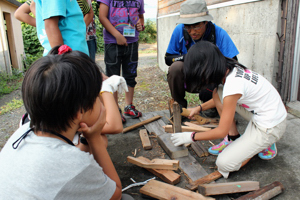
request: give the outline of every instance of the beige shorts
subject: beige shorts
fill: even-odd
[[[230,172],[239,170],[243,162],[257,154],[279,140],[285,132],[286,126],[286,119],[282,122],[275,126],[271,128],[265,128],[260,126],[253,121],[252,120],[252,113],[248,111],[244,108],[238,105],[237,106],[235,111],[244,118],[249,121],[249,122],[245,131],[241,136],[225,148],[219,155],[216,161],[216,165],[218,166],[218,171],[225,177],[223,178],[227,178]],[[218,94],[222,103],[223,103],[222,96],[223,86],[219,86],[218,90]]]

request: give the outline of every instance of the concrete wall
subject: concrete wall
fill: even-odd
[[[239,61],[247,67],[261,74],[270,81],[276,87],[275,75],[278,68],[278,61],[279,41],[276,34],[280,29],[280,12],[281,14],[280,0],[263,0],[265,1],[260,1],[224,7],[211,9],[214,5],[208,7],[210,13],[214,18],[213,22],[226,30],[236,45],[240,53],[238,56]],[[179,14],[167,17],[159,17],[157,22],[158,38],[158,60],[159,66],[163,71],[167,71],[168,67],[164,61],[164,55],[168,46],[169,41],[177,20],[179,19]]]
[[[13,67],[18,69],[21,70],[23,69],[22,58],[22,54],[24,54],[24,48],[22,35],[21,24],[14,16],[14,13],[18,7],[15,5],[11,3],[4,1],[0,1],[0,55],[0,72],[12,73],[11,72],[11,65],[10,67],[11,60],[10,56],[9,47],[7,39],[8,38],[5,30],[4,23],[4,18],[3,14],[9,14],[10,18],[11,30],[11,37],[9,37],[13,39],[13,42],[11,42],[11,46],[13,43],[13,45],[10,49],[12,52],[13,50],[16,57],[11,59],[15,60],[11,63],[15,63]]]

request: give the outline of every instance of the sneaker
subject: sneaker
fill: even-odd
[[[232,141],[230,140],[229,142],[228,138],[228,134],[221,143],[220,141],[220,143],[209,148],[208,151],[210,154],[217,155],[221,153]]]
[[[258,154],[259,157],[264,160],[268,160],[273,159],[277,154],[277,150],[275,142],[274,144],[273,144],[266,149],[262,151]]]
[[[135,109],[135,105],[134,107],[131,103],[130,105],[127,105],[124,109],[124,113],[126,116],[130,116],[132,118],[137,118],[142,116],[142,113]]]
[[[119,107],[120,116],[121,114],[122,123],[125,123],[126,121],[126,119],[122,113],[122,111]]]

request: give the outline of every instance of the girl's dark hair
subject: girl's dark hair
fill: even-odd
[[[48,55],[35,61],[26,73],[22,86],[22,96],[25,108],[31,118],[30,127],[37,129],[35,130],[47,129],[59,132],[62,131],[66,131],[70,126],[78,111],[87,111],[93,108],[94,103],[99,94],[102,83],[102,77],[97,64],[93,61],[84,53],[77,51],[72,51],[61,55],[57,55],[59,46],[52,49]]]
[[[227,69],[229,69],[229,74],[235,66],[239,66],[245,69],[246,68],[235,60],[230,58],[224,57],[219,48],[210,42],[206,41],[199,41],[194,45],[190,48],[184,60],[184,72],[185,80],[187,87],[193,90],[197,90],[199,91],[206,88],[209,85],[214,85],[216,86],[222,83],[222,79],[225,77]]]

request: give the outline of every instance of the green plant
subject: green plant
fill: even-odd
[[[157,35],[156,22],[152,21],[149,19],[147,19],[145,24],[144,27],[145,25],[145,30],[140,32],[139,35],[139,42],[142,43],[155,43],[156,41]]]
[[[13,101],[7,103],[3,106],[0,109],[0,115],[2,115],[13,110],[18,108],[22,106],[23,105],[23,101],[20,99],[21,100],[15,99],[11,100]]]
[[[17,70],[13,69],[12,74],[13,75],[9,75],[5,73],[0,73],[0,97],[4,95],[4,94],[8,94],[17,89],[21,86],[23,78],[23,73]]]
[[[188,106],[191,107],[197,106],[200,102],[199,101],[199,95],[197,94],[190,93],[186,92],[186,99],[188,103]]]

